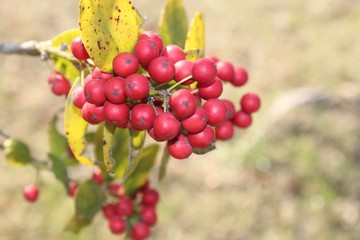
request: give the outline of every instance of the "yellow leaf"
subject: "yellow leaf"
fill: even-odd
[[[110,124],[105,124],[105,126],[103,132],[103,158],[106,171],[112,171],[115,165],[115,161],[113,158],[112,154],[113,142],[113,138],[115,130],[115,126],[114,126]]]
[[[185,55],[186,53],[185,57],[186,59],[192,62],[196,61],[199,57],[201,52],[200,48],[195,48],[197,49],[189,49],[185,50]]]
[[[82,79],[78,78],[74,83],[69,93],[66,101],[65,112],[65,125],[66,137],[68,141],[69,146],[73,153],[75,157],[80,163],[88,165],[92,165],[93,161],[89,158],[82,155],[86,147],[86,143],[85,136],[88,124],[82,117],[81,113],[81,109],[75,107],[73,103],[71,98],[73,90],[80,85]]]
[[[131,52],[137,40],[140,26],[143,22],[142,18],[131,2],[128,0],[81,0],[80,3],[79,24],[83,43],[95,65],[106,72],[112,72],[112,60],[119,52]]]
[[[188,31],[185,44],[185,51],[187,50],[196,49],[200,49],[200,52],[198,57],[202,57],[204,56],[205,46],[205,32],[204,19],[202,13],[198,12],[194,14],[194,16],[190,25],[189,31]],[[195,60],[189,57],[190,59],[187,60],[193,61]]]

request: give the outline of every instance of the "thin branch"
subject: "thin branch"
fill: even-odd
[[[0,43],[0,53],[7,54],[16,54],[34,56],[38,56],[40,55],[40,51],[38,50],[37,46],[39,42],[35,41],[25,41],[27,42],[19,43],[20,44],[12,43]]]

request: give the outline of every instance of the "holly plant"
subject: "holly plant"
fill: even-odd
[[[42,60],[52,61],[54,71],[50,73],[47,80],[50,89],[56,96],[66,96],[64,115],[56,113],[49,123],[49,150],[47,162],[35,159],[28,145],[1,132],[3,140],[2,147],[7,161],[12,165],[21,166],[30,164],[36,168],[38,175],[42,171],[51,171],[62,184],[69,196],[74,198],[75,212],[65,228],[76,233],[89,224],[97,213],[101,210],[112,234],[124,234],[133,239],[146,239],[157,220],[156,206],[159,200],[159,194],[149,182],[149,173],[159,158],[159,181],[165,177],[167,165],[171,157],[178,160],[186,159],[193,154],[205,154],[215,149],[216,142],[232,139],[235,128],[248,128],[252,122],[252,114],[260,108],[260,98],[255,93],[246,93],[235,103],[222,96],[224,83],[238,88],[244,86],[248,79],[246,70],[218,57],[205,55],[204,20],[202,13],[195,13],[189,26],[182,0],[168,0],[162,12],[158,32],[142,29],[144,19],[129,0],[79,0],[79,27],[65,31],[49,41],[39,42],[28,42],[18,47],[17,52],[40,56]],[[24,198],[29,202],[34,202],[40,197],[39,176],[36,181],[23,189]],[[80,165],[91,168],[92,173],[88,179],[77,179],[69,176],[69,169],[73,169]],[[64,122],[64,129],[57,129],[59,120]]]

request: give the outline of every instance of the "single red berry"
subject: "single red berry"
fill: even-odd
[[[147,207],[143,207],[140,212],[140,221],[144,223],[149,226],[152,226],[156,224],[157,220],[157,214],[155,209],[153,208]]]
[[[160,142],[165,141],[165,140],[161,138],[156,136],[154,132],[154,128],[153,127],[148,129],[147,128],[147,132],[151,138],[153,138],[155,141]]]
[[[134,53],[138,59],[139,63],[143,66],[147,66],[153,59],[159,56],[159,50],[156,44],[152,41],[148,39],[142,39],[144,40],[139,40],[136,44],[134,48]]]
[[[148,67],[148,72],[151,78],[155,81],[159,83],[165,83],[170,81],[174,78],[175,70],[174,63],[167,57],[162,56],[156,58],[151,61]]]
[[[79,37],[78,37],[74,39],[71,44],[71,50],[74,56],[79,60],[83,61],[88,59],[89,58],[89,54],[88,54],[87,50],[86,50],[81,38]]]
[[[191,92],[185,89],[180,89],[174,93],[170,96],[169,103],[171,110],[176,117],[181,118],[186,118],[190,116],[195,113],[196,107],[196,102],[194,97],[191,93]]]
[[[185,54],[184,50],[180,47],[176,45],[169,45],[165,47],[162,53],[162,57],[163,56],[170,58],[174,64],[179,61],[185,59]]]
[[[112,64],[114,73],[119,76],[124,78],[132,74],[136,73],[139,67],[139,62],[136,56],[132,53],[126,52],[122,52],[115,56],[115,57]]]
[[[193,63],[191,61],[187,60],[180,60],[174,64],[175,70],[175,75],[174,77],[176,82],[180,82],[182,80],[191,76],[192,72]],[[191,78],[182,83],[182,85],[189,85],[195,81]]]
[[[129,105],[125,103],[121,104],[114,104],[110,102],[106,102],[104,105],[103,109],[104,113],[104,119],[105,121],[114,125],[118,127],[124,126],[127,122],[129,118],[130,110],[130,109]]]
[[[146,190],[150,189],[150,181],[148,178],[138,190],[140,192],[142,192]]]
[[[184,129],[189,133],[197,133],[201,131],[205,128],[207,124],[208,114],[205,110],[205,109],[199,106],[198,106],[194,114],[187,118],[182,120],[181,123]]]
[[[216,139],[223,140],[227,140],[233,137],[234,133],[234,127],[232,122],[231,121],[227,121],[220,125],[215,127],[215,133]]]
[[[205,84],[207,83],[211,83],[215,78],[217,74],[217,71],[215,63],[211,60],[207,58],[200,58],[195,61],[193,65],[192,72],[193,79],[199,83]]]
[[[139,35],[138,40],[138,41],[146,39],[153,41],[157,47],[159,51],[159,53],[160,55],[163,49],[163,41],[158,33],[151,31],[146,31]]]
[[[104,181],[101,170],[99,168],[95,168],[97,169],[94,169],[92,176],[92,180],[93,180],[100,185],[101,185],[105,182]]]
[[[111,219],[110,217],[108,224],[109,228],[113,234],[121,234],[125,231],[126,225],[125,221],[119,217],[112,217]]]
[[[117,216],[116,207],[116,205],[112,203],[108,203],[102,207],[102,212],[103,214],[106,219],[110,219],[116,216]]]
[[[130,120],[133,126],[137,128],[137,129],[144,130],[151,128],[156,115],[155,111],[153,107],[147,104],[137,104],[132,108],[130,116]]]
[[[26,185],[23,191],[23,195],[26,201],[31,202],[36,202],[38,198],[39,194],[39,190],[37,186],[35,185]]]
[[[206,100],[207,100],[220,97],[223,91],[223,87],[222,82],[218,77],[215,77],[215,80],[210,84],[212,85],[205,86],[203,87],[199,82],[198,87],[200,97]]]
[[[57,96],[66,95],[69,93],[71,86],[70,82],[60,73],[56,72],[54,72],[48,76],[48,83],[50,87],[52,92]]]
[[[120,197],[125,196],[125,190],[123,186],[119,184],[115,183],[112,183],[107,186],[109,187],[107,187],[111,195],[112,194],[114,196]]]
[[[222,99],[222,101],[226,106],[227,110],[226,115],[228,120],[232,120],[235,115],[236,109],[235,111],[235,107],[232,101],[226,99]]]
[[[257,111],[260,107],[261,104],[260,99],[257,94],[251,93],[247,93],[241,98],[240,103],[242,111],[246,112],[250,114]]]
[[[233,64],[227,61],[219,61],[216,63],[217,69],[217,75],[221,80],[230,82],[231,81],[234,79],[235,73],[234,67]]]
[[[142,240],[146,238],[150,235],[150,231],[149,228],[146,224],[139,222],[140,223],[135,223],[132,228],[131,233],[131,238],[134,240]]]
[[[106,81],[114,77],[115,77],[112,73],[108,73],[101,70],[100,68],[96,67],[95,68],[92,72],[91,75],[92,79],[99,80],[101,80]]]
[[[69,186],[69,191],[68,193],[70,197],[74,197],[77,190],[77,188],[78,186],[76,182],[70,181]]]
[[[221,100],[217,99],[211,99],[207,101],[203,104],[204,111],[205,110],[208,114],[208,124],[212,125],[213,126],[220,125],[227,120],[227,108],[226,106]]]
[[[232,120],[233,124],[237,126],[238,127],[242,128],[246,128],[250,126],[252,122],[252,116],[249,114],[245,112],[241,111],[237,111],[235,114],[234,118]]]
[[[156,137],[162,140],[170,140],[176,137],[178,134],[180,130],[181,125],[180,123],[171,112],[165,112],[161,114],[156,116],[153,122],[153,130]]]
[[[208,58],[214,62],[215,63],[216,63],[220,60],[219,59],[217,56],[211,55],[213,56],[206,57]]]
[[[77,88],[73,90],[72,95],[72,101],[73,103],[76,107],[81,109],[85,103],[86,101],[84,90],[82,86],[78,86],[79,87],[75,87]]]
[[[133,205],[131,200],[127,198],[121,198],[117,205],[116,204],[116,209],[117,213],[121,216],[130,216],[133,212]]]
[[[91,80],[85,84],[84,89],[85,99],[86,97],[87,102],[88,102],[97,106],[101,106],[105,103],[106,99],[104,92],[105,90],[105,83],[107,83],[103,80],[97,80],[93,79]]]
[[[125,87],[125,83],[123,78],[117,77],[115,77],[108,80],[105,85],[104,94],[107,100],[112,103],[117,104],[124,103],[126,100],[126,96],[124,91]]]
[[[189,142],[187,138],[188,137],[183,134],[179,134],[176,138],[168,141],[167,143],[167,147],[169,154],[173,157],[177,159],[184,159],[189,157],[192,153],[192,147]]]
[[[86,102],[83,106],[81,111],[83,119],[87,121],[89,123],[95,125],[100,123],[104,121],[103,106],[97,106]]]
[[[202,149],[209,147],[215,140],[215,134],[213,128],[209,125],[207,125],[203,130],[197,133],[189,133],[188,136],[188,140],[191,146],[195,148]]]
[[[248,74],[246,70],[244,68],[240,67],[236,67],[234,73],[234,77],[231,82],[233,86],[243,86],[248,80]]]
[[[144,189],[141,201],[141,204],[144,206],[151,207],[155,207],[157,204],[159,200],[159,193],[154,189],[149,188],[145,190]]]
[[[125,83],[125,87],[124,91],[126,96],[131,99],[136,100],[140,100],[148,96],[150,88],[150,84],[147,78],[140,74],[136,73],[126,77],[124,83]]]

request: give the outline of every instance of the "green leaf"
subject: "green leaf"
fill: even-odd
[[[102,143],[103,147],[103,160],[105,167],[106,171],[110,172],[111,171],[114,169],[116,163],[112,155],[113,142],[113,138],[115,130],[115,126],[111,124],[105,124],[105,126],[103,129],[103,139]]]
[[[71,99],[72,93],[81,83],[81,79],[79,77],[74,83],[69,93],[66,101],[65,110],[65,126],[66,136],[69,146],[73,153],[75,158],[81,163],[88,165],[92,165],[93,163],[90,158],[82,155],[86,147],[85,137],[88,124],[82,117],[81,113],[81,109],[75,107]]]
[[[108,0],[104,1],[100,0],[81,0],[80,3],[79,24],[82,38],[84,45],[95,64],[97,66],[105,72],[112,72],[112,60],[119,52],[130,52],[136,43],[138,36],[140,25],[144,22],[142,18],[131,2],[128,0]]]
[[[55,156],[59,158],[63,158],[67,154],[68,148],[68,144],[65,136],[63,135],[58,131],[56,126],[58,118],[57,115],[54,115],[50,122],[49,127],[49,132],[48,130],[49,137],[50,153]]]
[[[71,231],[77,233],[85,226],[91,223],[92,220],[95,215],[102,207],[105,200],[105,196],[101,188],[97,183],[92,180],[88,180],[79,186],[76,193],[75,198],[75,214],[66,226],[66,230]]]
[[[185,43],[186,36],[188,29],[188,23],[186,11],[183,4],[181,0],[168,0],[165,6],[162,11],[160,19],[159,30],[164,43],[164,45],[175,44],[183,48]]]
[[[7,138],[3,143],[5,156],[6,161],[11,165],[15,167],[20,167],[25,165],[31,162],[32,160],[30,153],[30,151],[27,145],[21,141],[14,139]]]
[[[69,179],[67,171],[66,166],[63,161],[56,156],[57,155],[49,154],[49,157],[52,162],[52,170],[56,178],[64,185],[66,192],[69,192]]]
[[[165,147],[163,151],[163,155],[162,155],[160,168],[158,177],[159,181],[162,181],[166,175],[166,171],[168,162],[170,158],[170,155],[166,147]]]
[[[54,66],[56,70],[57,71],[63,74],[66,78],[72,82],[74,82],[79,75],[79,71],[74,64],[74,63],[66,59],[52,56],[54,60]],[[72,42],[76,37],[80,36],[80,30],[76,28],[72,29],[70,29],[61,33],[51,40],[51,47],[60,48],[63,44],[67,45],[67,49],[66,52],[71,52],[70,46]]]
[[[186,37],[185,47],[185,51],[192,49],[200,49],[200,52],[198,57],[203,57],[205,52],[205,30],[204,19],[202,13],[198,12],[194,14],[194,16],[190,25],[190,27]],[[194,61],[194,59],[186,59]]]
[[[138,163],[130,178],[129,178],[124,182],[124,186],[127,194],[130,195],[133,193],[140,187],[145,183],[148,178],[149,173],[155,162],[157,154],[159,149],[159,145],[157,144],[152,144],[141,151],[138,158]]]

